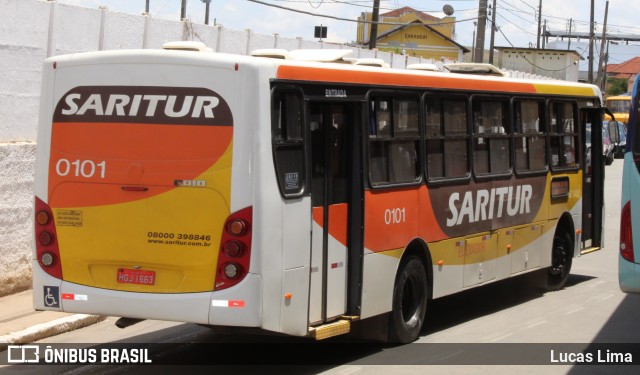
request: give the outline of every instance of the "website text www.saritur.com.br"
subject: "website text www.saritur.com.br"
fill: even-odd
[[[175,234],[176,233],[154,232],[148,232],[147,237],[148,244],[169,245],[182,246],[205,247],[212,245],[210,235],[186,234],[181,233]]]

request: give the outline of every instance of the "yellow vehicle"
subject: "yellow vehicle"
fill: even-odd
[[[605,107],[611,111],[615,118],[615,120],[622,122],[626,126],[628,122],[629,118],[629,112],[631,96],[624,94],[626,95],[614,96],[606,98],[605,103]],[[611,120],[611,117],[605,113],[604,120]]]

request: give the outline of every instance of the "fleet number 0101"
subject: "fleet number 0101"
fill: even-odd
[[[403,206],[403,208],[386,209],[384,213],[384,219],[386,225],[395,224],[400,224],[406,222],[406,210]]]
[[[91,160],[80,160],[70,161],[66,159],[59,159],[56,165],[56,172],[58,175],[63,177],[71,174],[76,177],[91,178],[98,175],[101,178],[105,178],[106,161],[104,161],[97,163]]]

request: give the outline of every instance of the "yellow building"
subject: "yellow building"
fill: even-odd
[[[441,19],[408,7],[404,7],[399,9],[385,13],[379,15],[379,22],[376,43],[376,47],[380,50],[406,54],[412,56],[420,56],[424,58],[439,60],[443,58],[450,60],[461,61],[463,54],[471,51],[453,40],[455,33],[455,17],[446,17]],[[358,19],[357,42],[363,45],[368,44],[371,31],[371,23],[362,21],[372,21],[372,13],[364,12]]]

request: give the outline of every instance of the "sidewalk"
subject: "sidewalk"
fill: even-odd
[[[9,344],[25,344],[87,326],[104,320],[106,316],[67,313],[52,311],[34,311],[32,303],[32,289],[15,294],[6,296],[0,298],[0,351],[4,351]]]

